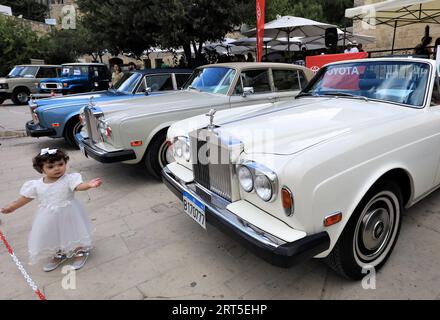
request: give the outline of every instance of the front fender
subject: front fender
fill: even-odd
[[[151,142],[158,133],[163,130],[169,127],[173,122],[170,121],[157,125],[154,127],[147,124],[141,126],[137,126],[133,124],[133,122],[129,121],[127,122],[122,122],[119,127],[119,134],[121,135],[119,138],[122,143],[122,147],[126,149],[133,149],[136,155],[136,159],[123,162],[129,164],[135,164],[141,162],[144,157],[147,150]],[[143,141],[142,146],[136,147],[131,147],[131,140],[139,140]],[[139,129],[134,128],[142,128],[142,131]],[[152,128],[151,130],[148,128]],[[138,133],[141,132],[141,134]]]
[[[414,183],[407,167],[402,163],[395,162],[393,163],[387,163],[375,168],[375,163],[365,163],[364,165],[350,168],[342,173],[326,179],[319,184],[313,191],[312,203],[313,203],[312,215],[314,220],[313,224],[322,228],[325,217],[333,213],[342,212],[343,220],[339,223],[325,229],[329,234],[331,241],[329,249],[316,257],[326,257],[333,248],[355,210],[363,198],[379,179],[392,170],[399,169],[405,171],[409,178],[411,185],[411,198],[413,197]]]
[[[80,116],[79,115],[79,112],[80,108],[76,111],[74,111],[69,113],[64,116],[64,120],[61,122],[60,123],[60,128],[59,128],[62,133],[63,137],[64,135],[64,133],[67,123],[76,117]]]

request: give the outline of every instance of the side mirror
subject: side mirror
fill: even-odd
[[[244,87],[243,90],[243,92],[242,96],[245,97],[250,96],[248,95],[254,94],[254,88],[252,87]]]
[[[145,95],[148,96],[152,91],[153,90],[149,87],[145,87],[147,88],[144,90]]]

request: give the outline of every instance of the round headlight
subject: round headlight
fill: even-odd
[[[190,147],[187,143],[184,143],[183,150],[183,156],[186,161],[190,161],[191,158]]]
[[[255,189],[258,196],[263,200],[267,202],[271,200],[273,194],[272,185],[268,177],[264,175],[258,175],[255,180]]]
[[[179,139],[176,139],[173,145],[173,155],[176,161],[179,159],[187,161],[187,162],[190,161],[191,157],[190,147],[189,144],[186,139],[182,138],[177,138]]]
[[[182,158],[183,152],[183,145],[181,140],[177,140],[174,146],[174,154],[175,158]]]
[[[253,179],[251,171],[246,167],[244,166],[240,166],[238,169],[238,174],[239,182],[242,188],[247,192],[251,192],[253,189]]]

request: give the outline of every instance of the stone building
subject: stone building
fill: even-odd
[[[385,25],[378,26],[374,29],[364,29],[362,22],[354,22],[354,34],[362,34],[374,36],[377,40],[373,43],[365,46],[366,51],[377,50],[387,50],[391,49],[392,45],[394,29],[392,27]],[[405,48],[413,48],[420,43],[422,37],[424,36],[426,24],[413,24],[408,26],[397,28],[395,46],[396,49]],[[440,25],[430,24],[430,34],[433,39],[433,45],[436,38],[440,37]],[[354,6],[360,6],[385,1],[383,0],[354,0]],[[411,49],[400,53],[412,53]]]

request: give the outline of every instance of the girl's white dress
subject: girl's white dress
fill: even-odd
[[[83,182],[80,173],[64,174],[56,182],[50,183],[44,183],[43,178],[26,182],[21,188],[20,194],[25,197],[39,200],[39,207],[34,219],[28,243],[30,259],[30,264],[33,264],[42,258],[52,257],[59,251],[71,257],[77,248],[91,249],[93,228],[90,220],[84,208],[79,201],[74,198],[74,189]]]

